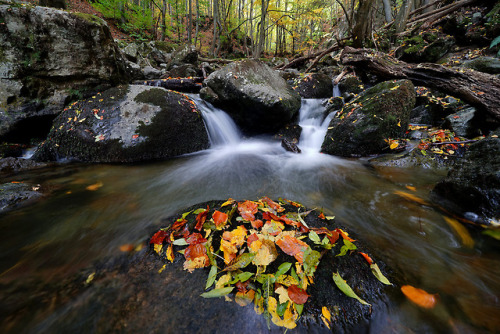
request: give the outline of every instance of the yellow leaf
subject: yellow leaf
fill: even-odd
[[[97,190],[103,186],[103,183],[101,182],[97,182],[97,183],[90,185],[86,187],[86,190],[92,191],[96,191]]]
[[[163,245],[159,244],[154,244],[154,250],[157,254],[161,254],[160,253],[163,247]]]
[[[407,185],[405,185],[406,188],[410,190],[415,192],[416,191],[416,187]]]
[[[221,276],[217,282],[216,281],[215,289],[218,289],[223,287],[228,283],[231,281],[232,277],[230,273],[226,273],[225,275]]]
[[[230,198],[220,206],[222,207],[232,204],[236,201],[235,200],[231,198]]]
[[[265,298],[261,297],[257,299],[257,295],[255,295],[254,304],[254,311],[259,315],[264,313],[264,306],[263,301],[264,303],[264,299]]]
[[[174,245],[170,244],[169,247],[168,247],[166,252],[167,258],[170,262],[173,262],[174,260],[173,246]]]
[[[191,273],[195,270],[193,269],[202,268],[208,265],[208,257],[195,257],[197,258],[187,260],[185,261],[183,266],[184,268],[184,270],[188,270]]]
[[[399,120],[397,126],[400,127],[401,127],[401,122]]]
[[[295,328],[296,326],[295,320],[298,318],[298,315],[293,313],[290,308],[291,302],[289,305],[284,314],[284,318],[282,320],[277,313],[277,300],[273,297],[269,297],[268,302],[268,310],[272,317],[272,321],[275,325],[286,328],[291,329]]]
[[[399,145],[399,143],[395,141],[394,141],[390,144],[390,148],[391,150],[397,148]]]
[[[277,258],[278,254],[274,242],[270,240],[262,238],[262,235],[259,235],[259,240],[253,242],[250,246],[252,252],[257,254],[252,261],[253,264],[259,266],[267,266]]]
[[[298,285],[299,283],[296,279],[289,275],[281,275],[281,276],[277,278],[276,282],[283,285],[287,286],[294,285]]]
[[[166,266],[166,265],[165,263],[162,267],[162,268],[159,269],[158,272],[160,274],[165,270]]]
[[[474,241],[466,228],[456,220],[456,219],[445,216],[443,216],[444,220],[453,228],[457,235],[461,238],[463,245],[471,249],[474,245]]]
[[[428,205],[428,203],[422,199],[412,194],[401,191],[396,191],[393,193],[402,197],[407,200],[411,201],[416,202],[423,205]]]
[[[331,321],[331,314],[327,307],[325,306],[323,306],[322,309],[322,315],[329,321]]]
[[[280,304],[283,304],[290,300],[287,289],[286,290],[283,286],[279,286],[275,291],[275,293],[279,295],[279,300]]]
[[[249,290],[246,292],[237,292],[235,296],[235,302],[239,305],[243,307],[249,305],[253,300],[255,295],[255,291],[253,290]]]

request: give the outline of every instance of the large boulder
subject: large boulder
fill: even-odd
[[[177,66],[185,64],[195,64],[198,60],[198,52],[193,45],[186,44],[179,47],[172,53],[172,57],[167,66],[169,70]]]
[[[202,98],[227,111],[235,121],[246,133],[262,133],[275,131],[287,124],[298,113],[301,103],[300,95],[292,89],[278,73],[259,61],[255,60],[244,60],[238,62],[234,62],[211,74],[204,82],[205,86],[200,93]]]
[[[435,200],[449,210],[471,217],[479,216],[485,220],[488,218],[500,218],[500,139],[491,137],[472,144],[469,148],[463,160],[459,164],[449,171],[447,177],[436,185],[432,193]]]
[[[40,161],[63,159],[94,162],[130,162],[162,159],[193,152],[208,148],[209,144],[208,136],[200,113],[193,102],[185,95],[157,87],[131,85],[115,87],[95,96],[91,99],[74,103],[57,117],[47,139],[36,151],[33,159]]]
[[[41,120],[50,118],[49,123],[63,109],[63,105],[70,99],[79,96],[84,96],[89,91],[109,87],[127,79],[125,64],[118,48],[114,42],[107,24],[101,19],[91,15],[67,12],[45,7],[16,6],[0,5],[0,139],[7,137],[13,133],[23,133],[29,137],[32,128],[41,127]]]
[[[415,105],[415,93],[413,84],[408,80],[383,82],[363,92],[359,96],[343,107],[331,121],[321,151],[329,154],[347,157],[364,156],[381,153],[388,147],[387,139],[401,137],[408,126],[411,108]]]
[[[482,72],[492,74],[500,74],[500,59],[492,57],[479,57],[472,60],[466,61],[463,65],[464,67],[476,70]]]

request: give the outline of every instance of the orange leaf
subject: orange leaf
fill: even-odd
[[[419,197],[416,196],[412,194],[401,191],[395,191],[394,194],[398,195],[410,201],[416,202],[423,205],[428,205],[428,203]]]
[[[159,230],[161,231],[156,232],[150,240],[150,244],[156,244],[161,245],[167,236],[169,234],[165,231],[163,230]]]
[[[296,304],[304,304],[306,303],[309,296],[306,292],[306,291],[300,288],[296,285],[292,285],[287,289],[288,295],[288,297]]]
[[[202,257],[208,257],[206,253],[206,249],[204,245],[202,244],[192,244],[194,245],[189,245],[186,249],[184,253],[184,257],[188,260],[194,260],[195,258]]]
[[[217,227],[222,226],[226,223],[228,218],[227,214],[219,211],[215,210],[212,217],[214,221],[214,222]]]
[[[273,201],[268,197],[267,196],[260,199],[264,202],[271,208],[277,212],[281,212],[284,211],[284,208],[282,207],[277,203]]]
[[[304,253],[309,246],[304,242],[288,235],[286,235],[282,238],[277,240],[276,243],[281,249],[282,251],[291,256],[294,256],[297,261],[302,264],[303,263]]]
[[[351,238],[342,230],[340,228],[336,228],[335,231],[335,232],[339,233],[342,237],[343,239],[353,242],[357,240]]]
[[[258,237],[257,234],[254,233],[248,237],[247,240],[247,244],[249,248],[251,244],[253,244],[251,243],[260,239]]]
[[[209,206],[206,207],[208,208],[204,211],[199,213],[198,214],[196,218],[196,224],[195,229],[198,229],[196,230],[201,231],[202,227],[206,220],[209,210]]]
[[[135,245],[129,244],[124,244],[119,247],[120,251],[125,252],[129,252],[133,251],[135,247],[133,246]]]
[[[409,285],[405,285],[401,287],[401,290],[406,297],[413,302],[419,306],[423,308],[427,308],[429,309],[434,307],[437,301],[436,295],[430,294],[423,290]]]
[[[369,255],[365,253],[361,252],[358,253],[361,254],[368,263],[368,264],[372,265],[370,264],[373,264],[373,261]]]
[[[258,229],[262,227],[263,225],[263,221],[261,220],[254,220],[250,222],[252,223],[251,224],[253,228]]]
[[[90,185],[86,187],[86,190],[92,191],[96,191],[97,190],[103,186],[103,183],[101,182],[97,182],[97,183]]]
[[[254,214],[258,212],[258,207],[257,203],[250,201],[246,200],[246,201],[238,203],[238,210],[242,218],[249,221],[253,221],[255,219]]]
[[[319,218],[324,220],[325,219],[326,219],[323,213],[322,211],[318,217]]]
[[[207,239],[203,238],[203,236],[199,233],[193,233],[186,238],[186,242],[191,245],[194,245],[203,243],[207,242]]]

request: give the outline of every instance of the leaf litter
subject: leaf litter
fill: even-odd
[[[277,203],[266,196],[256,201],[237,201],[230,199],[217,207],[200,208],[184,213],[168,227],[159,230],[150,238],[150,249],[161,257],[167,263],[184,260],[183,268],[191,273],[194,269],[207,268],[207,278],[202,298],[216,298],[223,297],[227,300],[234,300],[239,306],[247,306],[253,302],[255,312],[262,315],[275,325],[289,329],[295,328],[313,293],[316,272],[324,256],[329,252],[333,258],[349,257],[363,265],[378,280],[382,286],[391,284],[368,254],[359,252],[355,239],[350,238],[348,233],[335,225],[334,217],[325,215],[314,210],[307,211],[300,203],[280,199]],[[355,298],[364,307],[369,308],[370,304],[355,293],[348,281],[343,279],[337,269],[330,268],[330,288],[337,287],[345,296]],[[320,305],[323,321],[329,328],[335,319],[326,306]],[[309,215],[323,222],[323,227],[309,227],[305,220],[309,219]],[[357,282],[355,288],[356,292],[360,290]],[[331,310],[338,307],[329,305]]]

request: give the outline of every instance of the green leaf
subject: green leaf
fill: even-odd
[[[233,271],[235,270],[244,268],[249,265],[252,261],[256,254],[257,253],[245,253],[240,255],[233,260],[230,265],[223,269],[223,271]]]
[[[278,304],[276,309],[277,313],[280,317],[283,317],[285,311],[288,305],[289,301],[286,301],[286,302],[282,304]]]
[[[256,281],[262,284],[263,284],[269,280],[270,280],[271,283],[275,283],[275,281],[276,279],[274,275],[270,274],[261,274],[257,276]]]
[[[294,302],[294,306],[299,316],[302,314],[304,306],[304,304],[295,304]]]
[[[328,220],[332,220],[336,217],[334,216],[326,216],[324,217]]]
[[[199,296],[201,296],[204,298],[215,298],[224,296],[230,293],[234,288],[235,287],[226,287],[224,288],[214,289],[208,292],[203,293]]]
[[[285,262],[278,267],[277,273],[276,271],[275,276],[277,278],[286,273],[291,268],[292,264],[293,263]]]
[[[248,272],[244,272],[237,274],[231,282],[228,283],[230,284],[234,284],[238,282],[238,281],[243,282],[247,281],[251,277],[255,274],[254,273]]]
[[[333,273],[333,279],[338,288],[346,295],[349,297],[356,299],[361,303],[365,305],[371,305],[362,299],[358,296],[356,294],[343,278],[342,278],[338,272],[337,273]]]
[[[490,48],[492,48],[496,46],[496,45],[500,43],[500,36],[498,36],[494,39],[493,40],[490,45]]]
[[[384,284],[388,285],[392,285],[388,279],[382,274],[377,264],[375,263],[374,263],[370,265],[371,270],[373,274],[378,280]]]
[[[485,235],[487,235],[494,238],[498,240],[500,240],[500,230],[496,229],[494,230],[486,230],[482,232]]]
[[[298,282],[300,281],[298,275],[296,273],[295,268],[292,267],[291,274],[292,277]]]
[[[188,244],[185,239],[186,238],[179,238],[181,239],[177,239],[172,242],[173,245],[182,246],[188,245]]]
[[[310,240],[317,244],[320,244],[321,242],[321,240],[317,233],[314,231],[310,231],[308,236]]]
[[[194,212],[192,213],[197,215],[202,212],[206,211],[206,209],[204,208],[198,208],[200,209],[195,209],[197,210],[193,211]]]
[[[181,219],[182,220],[186,218],[192,211],[191,209],[191,211],[183,213]]]
[[[321,255],[318,251],[312,250],[309,246],[304,253],[303,265],[304,269],[304,273],[308,276],[313,276],[317,266],[318,266]]]
[[[343,239],[344,244],[345,245],[341,247],[340,253],[335,256],[342,256],[346,255],[349,250],[356,250],[357,248],[358,247],[348,240],[344,239]]]
[[[207,280],[205,289],[207,289],[211,287],[214,283],[216,279],[217,273],[217,266],[212,266],[209,273]]]

